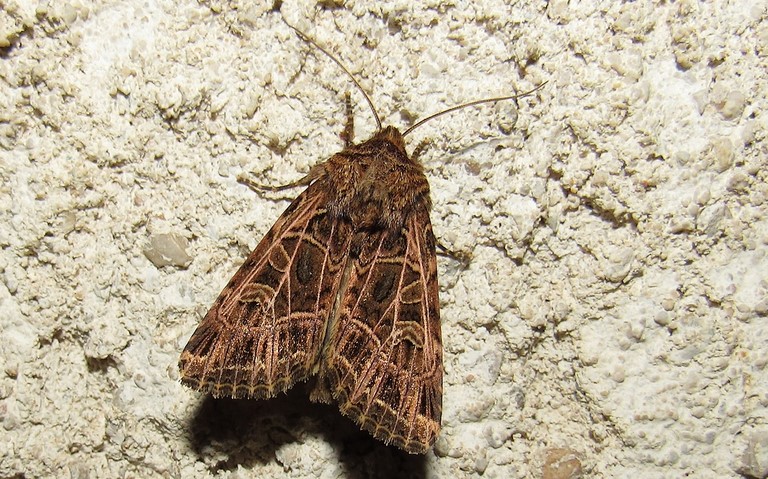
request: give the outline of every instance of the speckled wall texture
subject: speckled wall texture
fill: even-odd
[[[135,478],[395,477],[576,478],[766,478],[768,474],[768,189],[767,183],[768,9],[765,1],[481,1],[283,2],[280,14],[268,2],[142,0],[61,2],[0,0],[0,477]],[[336,54],[366,88],[386,122],[402,128],[433,112],[470,100],[528,90],[546,81],[543,89],[517,102],[470,108],[428,123],[406,139],[411,150],[425,137],[433,142],[421,157],[431,184],[434,230],[443,245],[470,256],[465,264],[450,256],[438,256],[446,374],[442,434],[427,456],[409,456],[373,440],[331,406],[311,404],[303,387],[269,401],[213,400],[180,386],[177,363],[181,350],[212,301],[298,190],[257,194],[235,181],[244,172],[267,184],[287,184],[341,148],[345,92],[352,91],[358,140],[370,136],[375,126],[365,101],[335,64],[288,29],[281,15]]]

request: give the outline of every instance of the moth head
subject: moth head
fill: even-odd
[[[373,140],[379,140],[386,141],[390,143],[396,147],[403,155],[407,156],[405,148],[405,142],[404,138],[402,134],[396,127],[390,126],[386,126],[381,129],[374,135]]]

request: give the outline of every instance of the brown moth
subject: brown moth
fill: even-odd
[[[436,261],[436,241],[431,228],[429,185],[421,164],[406,152],[404,136],[424,120],[402,133],[393,126],[382,127],[375,107],[354,78],[370,105],[379,129],[367,142],[353,143],[352,106],[347,96],[347,124],[343,134],[345,149],[312,168],[302,180],[275,189],[302,186],[307,188],[289,206],[228,283],[189,340],[179,359],[182,384],[217,397],[248,398],[272,398],[300,382],[313,379],[311,401],[337,404],[341,412],[378,439],[410,453],[425,454],[434,444],[441,426],[443,364]],[[301,37],[324,52],[349,73],[332,55],[292,26]],[[515,96],[476,101],[461,107]]]

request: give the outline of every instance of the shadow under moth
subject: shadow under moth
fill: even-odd
[[[421,146],[409,157],[403,137],[430,118],[470,105],[517,98],[532,93],[476,101],[446,110],[420,121],[403,133],[393,126],[383,127],[370,99],[347,69],[332,55],[290,24],[300,37],[330,56],[352,79],[368,101],[379,129],[369,140],[354,144],[352,109],[347,95],[347,126],[342,134],[346,147],[315,167],[299,181],[272,189],[307,186],[289,206],[227,284],[192,335],[179,360],[181,382],[188,387],[219,397],[246,398],[272,398],[300,382],[312,380],[310,400],[337,404],[341,412],[378,439],[410,453],[425,454],[435,442],[441,427],[443,364],[436,259],[436,242],[431,226],[429,184],[417,157]],[[264,188],[244,179],[254,189]]]

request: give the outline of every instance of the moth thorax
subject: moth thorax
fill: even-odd
[[[357,228],[364,229],[375,229],[382,228],[399,230],[405,222],[405,217],[402,211],[392,211],[391,203],[387,204],[376,201],[369,201],[361,204],[359,208],[350,211],[350,217],[353,223]]]

